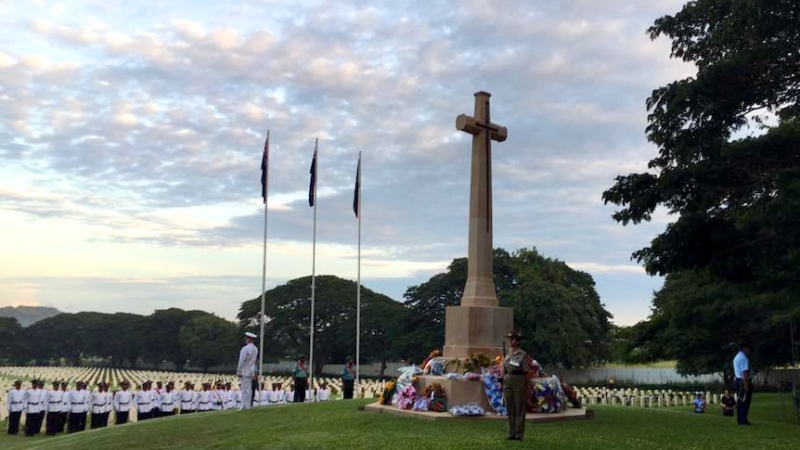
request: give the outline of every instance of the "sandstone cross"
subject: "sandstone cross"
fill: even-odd
[[[468,275],[460,306],[448,307],[446,311],[444,356],[454,358],[466,358],[477,352],[483,352],[491,356],[501,353],[504,337],[513,327],[513,310],[499,306],[493,281],[492,215],[491,140],[503,142],[507,137],[507,128],[491,123],[489,103],[490,94],[482,91],[475,93],[475,109],[474,116],[459,115],[456,120],[456,128],[472,135],[472,150],[468,251]]]
[[[507,129],[490,122],[490,93],[482,91],[475,93],[475,107],[474,118],[463,114],[456,117],[456,128],[472,135],[471,187],[470,197],[468,263],[468,275],[461,306],[498,306],[493,279],[492,206],[491,141],[504,142],[507,137]]]

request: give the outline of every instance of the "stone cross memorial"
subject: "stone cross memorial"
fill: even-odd
[[[492,214],[491,140],[502,142],[507,139],[507,129],[490,121],[489,92],[475,92],[474,116],[460,115],[456,118],[456,128],[472,135],[471,181],[470,198],[468,256],[468,276],[460,305],[446,308],[445,341],[443,356],[451,358],[466,358],[477,352],[482,352],[491,357],[502,354],[503,338],[513,327],[513,312],[511,308],[499,307],[493,280]]]

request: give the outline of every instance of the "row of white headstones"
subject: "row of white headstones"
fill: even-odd
[[[690,407],[698,394],[702,395],[707,405],[720,403],[721,393],[706,391],[677,391],[669,389],[663,390],[655,389],[651,390],[606,388],[588,387],[584,388],[575,388],[579,399],[584,406],[591,405],[612,405],[646,407]]]
[[[176,391],[184,389],[184,382],[193,382],[195,390],[202,390],[202,384],[208,382],[214,384],[218,381],[231,383],[231,388],[235,390],[239,388],[239,378],[234,375],[137,370],[81,367],[0,367],[0,421],[8,416],[7,393],[13,386],[14,381],[19,380],[23,381],[22,389],[29,389],[31,380],[36,379],[44,380],[46,389],[51,389],[52,381],[68,382],[68,390],[74,388],[77,381],[87,382],[87,389],[93,391],[100,382],[108,383],[111,391],[119,390],[119,384],[123,381],[128,381],[134,391],[138,390],[143,382],[152,380],[154,388],[159,380],[166,386],[167,382],[174,381]],[[380,396],[384,384],[375,380],[361,380],[356,397],[371,398]],[[314,389],[318,388],[324,383],[332,390],[331,400],[342,399],[342,379],[329,377],[313,378]],[[292,382],[291,376],[271,375],[261,378],[265,390],[272,390],[273,383],[281,384],[281,390],[288,391]]]

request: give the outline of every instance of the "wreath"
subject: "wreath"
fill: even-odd
[[[379,403],[382,405],[391,405],[395,390],[396,385],[395,381],[388,381],[385,385],[382,393],[379,399]]]
[[[467,372],[477,373],[481,373],[484,368],[491,366],[493,362],[491,358],[482,352],[477,352],[473,354],[465,361],[464,366]]]
[[[429,398],[430,402],[428,408],[429,411],[438,412],[447,412],[447,407],[446,394],[440,383],[433,383],[425,388],[423,394],[425,398]]]
[[[413,384],[409,384],[402,389],[398,394],[397,408],[408,410],[413,408],[416,398],[416,390]]]

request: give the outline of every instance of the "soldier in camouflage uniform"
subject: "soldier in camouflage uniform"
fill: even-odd
[[[530,360],[526,352],[520,348],[522,337],[520,333],[513,331],[507,335],[511,349],[503,362],[503,385],[504,399],[508,414],[509,433],[507,440],[522,440],[524,433],[527,399],[527,374],[530,369]]]

